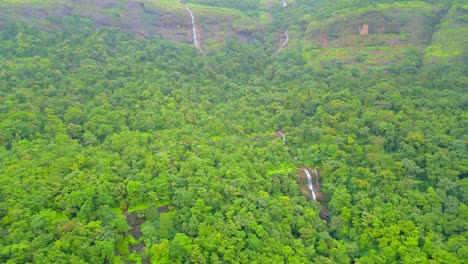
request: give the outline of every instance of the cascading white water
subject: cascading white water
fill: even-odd
[[[319,186],[319,174],[317,169],[315,168],[314,167],[316,178],[316,185]]]
[[[310,171],[306,168],[303,169],[303,170],[306,174],[308,182],[308,186],[312,194],[313,199],[317,202],[316,195],[312,182],[312,177]]]
[[[284,36],[285,34],[285,40],[282,45],[280,49],[280,50],[284,48],[288,43],[289,41],[289,37],[288,32],[289,28],[287,29],[286,30]]]
[[[282,3],[283,7],[287,7],[287,2],[284,0],[282,0]]]
[[[199,48],[197,35],[196,30],[195,24],[195,20],[194,16],[192,12],[188,6],[189,5],[184,4],[186,8],[189,13],[191,18],[192,28],[192,34],[194,46],[198,49]]]
[[[283,141],[286,146],[287,144],[287,143],[284,133],[280,130],[278,131],[281,136]]]

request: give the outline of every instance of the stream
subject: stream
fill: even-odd
[[[308,182],[308,187],[311,192],[312,196],[315,201],[317,201],[317,196],[315,191],[314,188],[312,180],[312,177],[310,171],[306,168],[303,169],[303,170],[306,174]],[[317,179],[319,178],[317,177],[316,177]]]
[[[287,146],[287,141],[285,136],[281,129],[279,129],[278,132],[280,135],[285,145]]]
[[[321,204],[320,217],[325,220],[329,223],[330,221],[329,210],[327,206],[330,199],[327,195],[323,193],[320,187],[320,183],[319,176],[320,178],[319,170],[314,167],[308,167],[314,170],[313,175],[307,167],[301,166],[301,170],[305,173],[307,180],[307,187],[310,192],[311,196],[313,200],[318,202]],[[290,147],[287,142],[285,135],[280,125],[279,124],[276,133],[277,136],[281,136],[283,143],[287,146],[288,152],[295,160],[299,165],[299,160],[291,151]],[[315,183],[314,180],[314,176],[315,174]],[[300,176],[298,171],[298,175]]]
[[[286,30],[284,34],[285,36],[285,40],[281,46],[280,50],[281,50],[287,45],[289,41],[289,37],[288,32],[289,28],[287,29]]]
[[[316,185],[319,186],[319,174],[317,169],[315,167],[314,169],[316,177]]]
[[[197,35],[195,23],[195,19],[193,13],[190,9],[187,4],[184,4],[184,5],[186,9],[189,13],[191,18],[192,30],[192,36],[194,45],[198,50],[199,48],[199,47]]]

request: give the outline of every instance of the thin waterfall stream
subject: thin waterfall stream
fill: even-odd
[[[279,135],[280,134],[285,145],[287,145],[287,141],[285,136],[283,132],[280,130],[278,130]]]
[[[317,196],[313,186],[312,177],[310,171],[306,168],[303,169],[303,170],[306,174],[308,182],[308,187],[311,192],[312,196],[315,201],[317,201]]]
[[[312,198],[315,201],[319,202],[321,205],[320,217],[328,222],[330,221],[329,214],[329,210],[327,206],[329,201],[329,197],[321,191],[320,181],[319,176],[320,178],[319,170],[314,167],[309,167],[301,166],[302,171],[305,175],[307,179],[307,188],[310,192],[310,197],[307,193],[308,198]],[[284,144],[287,148],[290,155],[299,165],[299,159],[292,153],[291,148],[288,144],[286,137],[280,125],[279,125],[275,135],[280,136]],[[302,177],[299,171],[298,172],[299,177]],[[310,173],[312,169],[315,173]],[[315,176],[315,181],[313,180]]]
[[[289,28],[287,29],[286,30],[284,34],[285,38],[285,40],[281,46],[280,50],[281,50],[288,44],[289,40],[289,36],[288,32]]]
[[[319,186],[319,174],[317,169],[315,167],[314,169],[316,177],[316,185]]]
[[[184,4],[185,7],[188,12],[189,12],[191,20],[192,28],[192,33],[193,43],[196,48],[199,49],[199,45],[197,36],[195,20],[193,13],[190,8],[189,8],[187,4]]]

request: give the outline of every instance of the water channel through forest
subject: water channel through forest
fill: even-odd
[[[327,206],[329,199],[321,190],[320,177],[319,170],[314,167],[309,167],[301,166],[301,168],[298,172],[298,175],[300,176],[304,174],[307,181],[307,184],[306,184],[308,192],[307,194],[307,198],[319,202],[322,206],[320,214],[321,218],[329,221],[328,207]],[[288,147],[288,151],[292,158],[294,158],[299,163],[299,159],[295,156],[292,153],[285,135],[281,127],[278,127],[277,133],[281,138],[284,144]],[[298,177],[301,179],[302,177]]]
[[[194,14],[193,13],[186,3],[184,3],[180,0],[178,1],[183,4],[188,12],[190,16],[192,31],[192,37],[195,48],[200,49],[199,39],[197,35],[197,31]]]

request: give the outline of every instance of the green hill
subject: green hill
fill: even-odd
[[[313,65],[338,62],[346,65],[381,66],[393,64],[412,52],[420,53],[427,62],[439,59],[450,60],[458,56],[466,43],[465,38],[466,23],[464,16],[466,5],[461,0],[452,4],[448,1],[441,3],[430,1],[406,1],[402,2],[388,1],[313,1],[309,3],[301,1],[290,1],[287,8],[283,8],[280,1],[195,1],[187,3],[193,10],[202,48],[206,52],[223,47],[232,37],[241,41],[258,41],[270,48],[279,49],[283,45],[284,30],[289,29],[290,40],[288,45],[303,47],[303,51]],[[192,42],[190,17],[182,2],[169,0],[159,1],[67,1],[15,1],[11,0],[0,3],[1,23],[4,27],[14,21],[21,21],[35,25],[49,31],[59,28],[64,20],[80,19],[88,21],[96,29],[113,28],[145,38],[162,37],[173,42],[190,44]],[[421,54],[424,50],[428,55]]]
[[[468,8],[468,3],[465,1],[455,1],[438,25],[436,27],[430,42],[425,51],[425,63],[428,64],[447,62],[457,62],[466,61],[467,56],[466,53],[466,48],[468,44],[468,41],[466,37],[468,34],[466,26],[468,22],[467,18]]]

